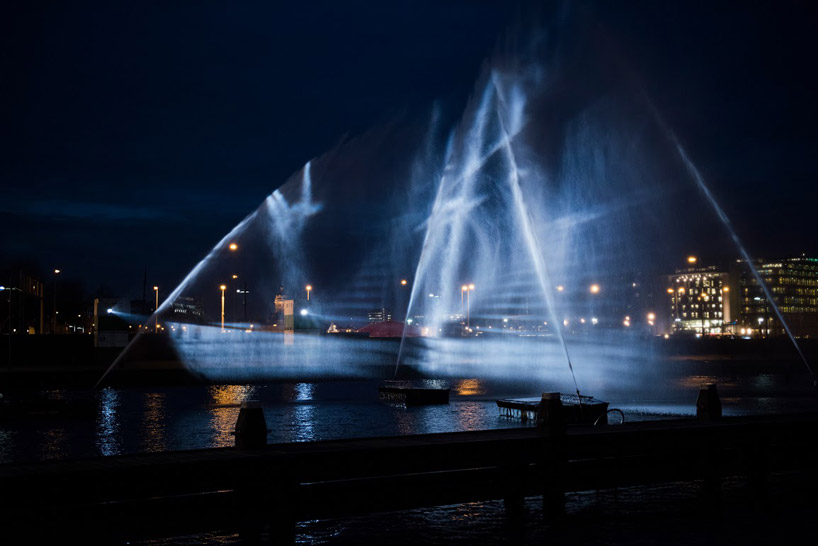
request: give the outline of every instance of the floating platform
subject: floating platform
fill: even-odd
[[[448,404],[449,400],[450,388],[422,387],[381,385],[378,389],[380,399],[385,401],[402,404],[408,406],[442,404]]]
[[[566,424],[607,424],[608,402],[601,401],[589,396],[581,396],[569,394],[560,394],[560,399],[563,409]],[[498,406],[501,416],[519,419],[523,421],[536,420],[541,398],[533,398],[505,399],[496,401]]]

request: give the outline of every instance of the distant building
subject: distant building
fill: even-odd
[[[172,304],[170,312],[171,314],[170,319],[174,321],[193,323],[200,323],[204,322],[204,312],[202,298],[187,297],[183,296],[177,298]]]
[[[747,337],[762,337],[787,334],[775,311],[776,306],[795,337],[818,336],[818,259],[803,257],[775,260],[754,260],[753,265],[772,296],[773,305],[768,301],[767,294],[746,261],[740,259],[727,268],[695,266],[676,270],[674,274],[665,276],[667,314],[669,319],[668,334],[693,333],[700,335],[735,335]]]
[[[131,327],[124,317],[130,314],[130,308],[122,309],[118,299],[95,298],[93,309],[93,330],[95,347],[126,347],[130,339]]]
[[[756,260],[754,264],[763,282],[768,288],[774,302],[795,337],[811,337],[818,336],[818,259],[802,256],[777,260]],[[736,303],[740,309],[740,328],[748,329],[760,335],[785,335],[786,331],[767,297],[766,293],[751,270],[743,260],[736,263],[736,277],[739,290],[736,294]]]
[[[733,309],[729,302],[730,274],[727,270],[721,270],[715,266],[701,267],[692,264],[691,267],[676,270],[674,275],[665,276],[670,334],[692,333],[706,335],[732,333],[731,327],[734,320]]]
[[[284,293],[284,289],[282,286],[274,300],[274,311],[271,318],[271,323],[272,330],[276,331],[293,332],[295,327],[294,320],[294,300],[287,297]]]
[[[368,312],[368,319],[370,323],[383,322],[392,320],[391,312],[384,308],[375,310]]]

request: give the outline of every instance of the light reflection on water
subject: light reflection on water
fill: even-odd
[[[209,387],[208,391],[211,398],[209,406],[210,419],[209,424],[211,432],[211,447],[228,447],[234,445],[235,439],[233,434],[240,407],[243,402],[252,398],[255,389],[251,386],[235,385],[220,385]]]
[[[422,386],[451,387],[450,404],[412,407],[384,403],[378,399],[379,380],[358,380],[312,383],[300,382],[250,385],[222,385],[189,387],[107,388],[97,392],[96,418],[0,422],[0,463],[38,460],[233,446],[233,431],[242,401],[259,400],[266,418],[269,443],[278,443],[518,427],[524,423],[500,416],[495,400],[536,396],[550,387],[528,383],[497,383],[487,379],[464,378],[443,382],[423,382]],[[796,373],[712,373],[709,365],[665,377],[664,390],[659,385],[651,392],[606,390],[604,383],[582,393],[591,394],[625,412],[627,421],[695,416],[696,397],[703,383],[716,382],[725,415],[815,411],[817,401],[809,383]]]
[[[54,427],[42,432],[42,438],[40,444],[42,447],[42,460],[58,459],[63,457],[66,450],[66,446],[68,439],[66,431],[63,427]]]
[[[169,416],[165,410],[165,403],[166,393],[162,392],[152,392],[146,394],[144,401],[145,407],[140,429],[142,436],[142,450],[150,452],[163,451],[167,450],[166,420]]]
[[[101,455],[105,456],[118,455],[121,451],[121,442],[119,432],[118,412],[119,402],[119,392],[111,387],[107,387],[100,392],[100,410],[98,420],[96,445]]]
[[[299,383],[294,386],[295,395],[294,399],[296,403],[294,407],[292,422],[296,424],[295,429],[295,441],[299,442],[316,440],[315,419],[316,418],[314,404],[312,403],[315,385],[310,383]]]

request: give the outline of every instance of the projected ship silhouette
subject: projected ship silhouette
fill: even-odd
[[[209,382],[344,377],[514,378],[551,391],[604,393],[621,386],[650,386],[655,379],[652,339],[661,331],[664,309],[654,309],[657,274],[701,240],[749,259],[732,227],[685,150],[637,88],[607,76],[596,56],[580,64],[583,70],[600,74],[592,83],[554,60],[553,53],[530,47],[527,51],[497,54],[485,67],[466,108],[452,129],[438,107],[421,124],[412,120],[371,131],[306,164],[218,242],[146,322],[144,337],[162,335],[187,370]],[[354,334],[365,324],[368,310],[390,309],[402,335],[377,338]],[[197,323],[174,322],[173,303],[185,295],[202,299],[207,320]],[[121,365],[140,342],[137,338],[114,366]],[[161,335],[149,331],[157,321],[165,325]]]

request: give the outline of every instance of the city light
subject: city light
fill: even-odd
[[[223,284],[219,287],[221,291],[221,326],[222,332],[224,332],[225,314],[225,295],[226,285]]]
[[[155,327],[154,332],[158,331],[158,286],[154,286],[153,288],[155,292],[155,307],[154,311],[155,321]]]
[[[405,286],[407,285],[407,281],[406,279],[402,279],[400,282],[401,285]]]
[[[475,285],[471,282],[470,284],[461,286],[461,305],[462,303],[462,293],[465,292],[466,294],[466,309],[467,325],[467,329],[470,325],[470,292],[475,289]]]
[[[688,256],[687,261],[687,262],[691,264],[695,264],[697,261],[697,257],[693,256]]]
[[[672,288],[667,288],[667,292],[668,294],[672,294],[674,293],[674,289]]]
[[[600,286],[597,284],[594,284],[590,285],[589,289],[591,293],[596,294],[600,292]]]
[[[235,243],[230,243],[228,248],[232,251],[236,251],[238,249],[238,245]]]
[[[313,288],[312,285],[308,284],[305,288],[306,289],[307,297],[307,301],[311,300],[310,299],[310,293]]]
[[[301,308],[300,313],[302,316],[306,316],[308,314],[308,310],[306,309],[302,309]]]
[[[557,291],[562,292],[564,290],[564,286],[560,285],[559,285],[556,287]]]
[[[657,318],[656,317],[655,313],[651,312],[647,314],[647,318],[649,321],[653,321]]]

